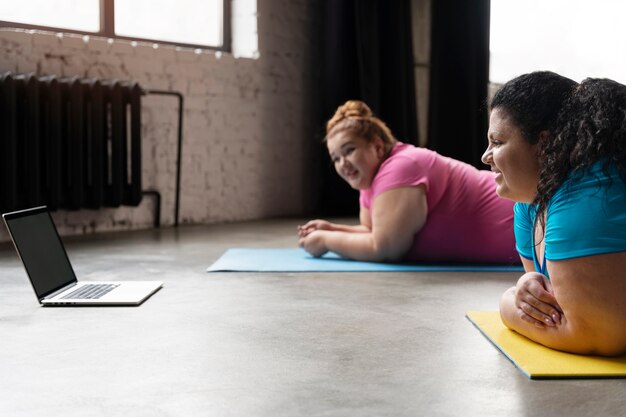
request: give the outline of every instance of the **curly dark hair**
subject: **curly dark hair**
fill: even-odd
[[[626,185],[626,86],[609,79],[588,78],[583,80],[565,103],[557,121],[558,128],[551,140],[543,144],[539,148],[540,176],[537,194],[533,202],[537,207],[538,213],[542,213],[547,207],[548,202],[570,174],[585,174],[596,162],[601,161],[603,170],[607,176],[610,165],[616,166],[622,180]]]
[[[551,72],[541,71],[522,75],[506,83],[496,94],[491,104],[491,109],[500,108],[506,112],[520,130],[525,140],[532,144],[538,144],[538,160],[540,169],[536,195],[532,202],[538,214],[534,222],[545,226],[544,214],[551,199],[570,174],[585,174],[597,161],[602,161],[602,168],[607,175],[610,166],[616,166],[622,180],[626,185],[626,86],[609,79],[587,78],[579,84],[572,80]],[[541,136],[541,131],[549,134]]]
[[[537,190],[532,204],[538,204],[537,213],[543,213],[549,200],[556,189],[564,179],[559,177],[559,181],[553,178],[549,174],[560,170],[549,168],[562,163],[558,159],[564,154],[558,154],[558,147],[552,146],[555,134],[559,129],[559,116],[562,112],[563,108],[578,84],[573,80],[550,71],[538,71],[521,75],[505,83],[499,91],[495,94],[490,106],[491,111],[496,108],[503,110],[513,121],[525,140],[531,144],[538,144],[538,156],[540,168],[540,173]],[[546,219],[541,215],[537,215],[535,221],[535,225],[539,222],[544,228]],[[541,136],[542,131],[549,133]],[[547,189],[551,192],[546,194]]]
[[[519,76],[505,83],[494,96],[490,105],[490,109],[500,108],[506,112],[520,130],[523,136],[529,143],[534,144],[538,143],[541,131],[555,132],[557,118],[566,100],[577,85],[575,81],[550,71],[538,71]]]

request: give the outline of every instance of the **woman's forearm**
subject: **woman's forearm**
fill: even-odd
[[[524,320],[525,315],[523,311],[516,306],[515,297],[516,287],[511,287],[502,296],[500,302],[500,313],[503,323],[510,329],[539,343],[552,348],[560,350],[572,351],[573,346],[570,346],[569,337],[567,333],[567,325],[565,317],[562,319],[561,323],[554,326],[549,326]]]
[[[355,233],[335,231],[326,231],[324,237],[325,243],[328,250],[336,253],[344,257],[356,260],[380,262],[385,261],[396,261],[402,258],[407,248],[390,248],[383,245],[377,244],[373,233]]]
[[[334,231],[350,233],[370,233],[371,229],[370,228],[366,226],[361,224],[357,225],[350,225],[338,224],[332,223]]]
[[[403,258],[410,249],[416,235],[424,225],[428,213],[426,194],[423,186],[417,187],[403,187],[386,191],[377,196],[373,203],[373,212],[370,220],[370,210],[361,206],[360,226],[331,225],[323,230],[318,229],[302,236],[300,243],[307,251],[315,256],[319,256],[329,250],[349,259],[365,261],[397,261]]]
[[[562,315],[561,322],[553,326],[539,325],[526,321],[522,318],[525,315],[519,310],[515,304],[515,293],[516,287],[511,287],[503,295],[500,302],[500,312],[503,323],[512,330],[534,341],[543,345],[554,349],[573,353],[584,354],[590,354],[611,355],[611,352],[599,350],[593,343],[587,334],[574,323],[568,320],[567,311]]]

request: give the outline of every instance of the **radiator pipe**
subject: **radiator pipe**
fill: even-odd
[[[143,190],[141,195],[149,195],[154,197],[155,201],[155,212],[154,227],[156,228],[160,228],[161,206],[161,195],[158,191],[154,190]]]
[[[178,98],[179,105],[178,112],[178,132],[177,151],[176,174],[175,203],[174,226],[178,228],[179,222],[180,194],[181,162],[182,152],[183,122],[183,103],[184,99],[182,93],[174,91],[144,89],[143,91],[145,95],[161,95],[174,96]]]

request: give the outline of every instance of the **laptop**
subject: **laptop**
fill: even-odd
[[[62,242],[47,207],[44,206],[2,214],[16,249],[23,264],[39,302],[44,306],[81,306],[85,305],[130,306],[139,305],[162,287],[163,283],[156,281],[95,281],[78,282]]]

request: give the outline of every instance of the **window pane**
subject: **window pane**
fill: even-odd
[[[623,53],[626,36],[626,26],[623,21],[626,14],[626,2],[618,0],[491,0],[490,57],[490,81],[501,83],[520,74],[536,70],[551,70],[579,81],[587,77],[607,77],[626,83],[626,54]]]
[[[232,24],[232,53],[234,57],[259,58],[258,43],[257,20],[257,0],[234,0],[231,2]]]
[[[4,0],[0,2],[0,20],[19,23],[70,29],[79,31],[96,32],[100,31],[100,22],[99,18],[100,6],[99,0],[26,0],[12,1]]]
[[[183,43],[205,45],[218,47],[222,45],[223,0],[115,0],[115,31],[117,35],[124,36]]]

